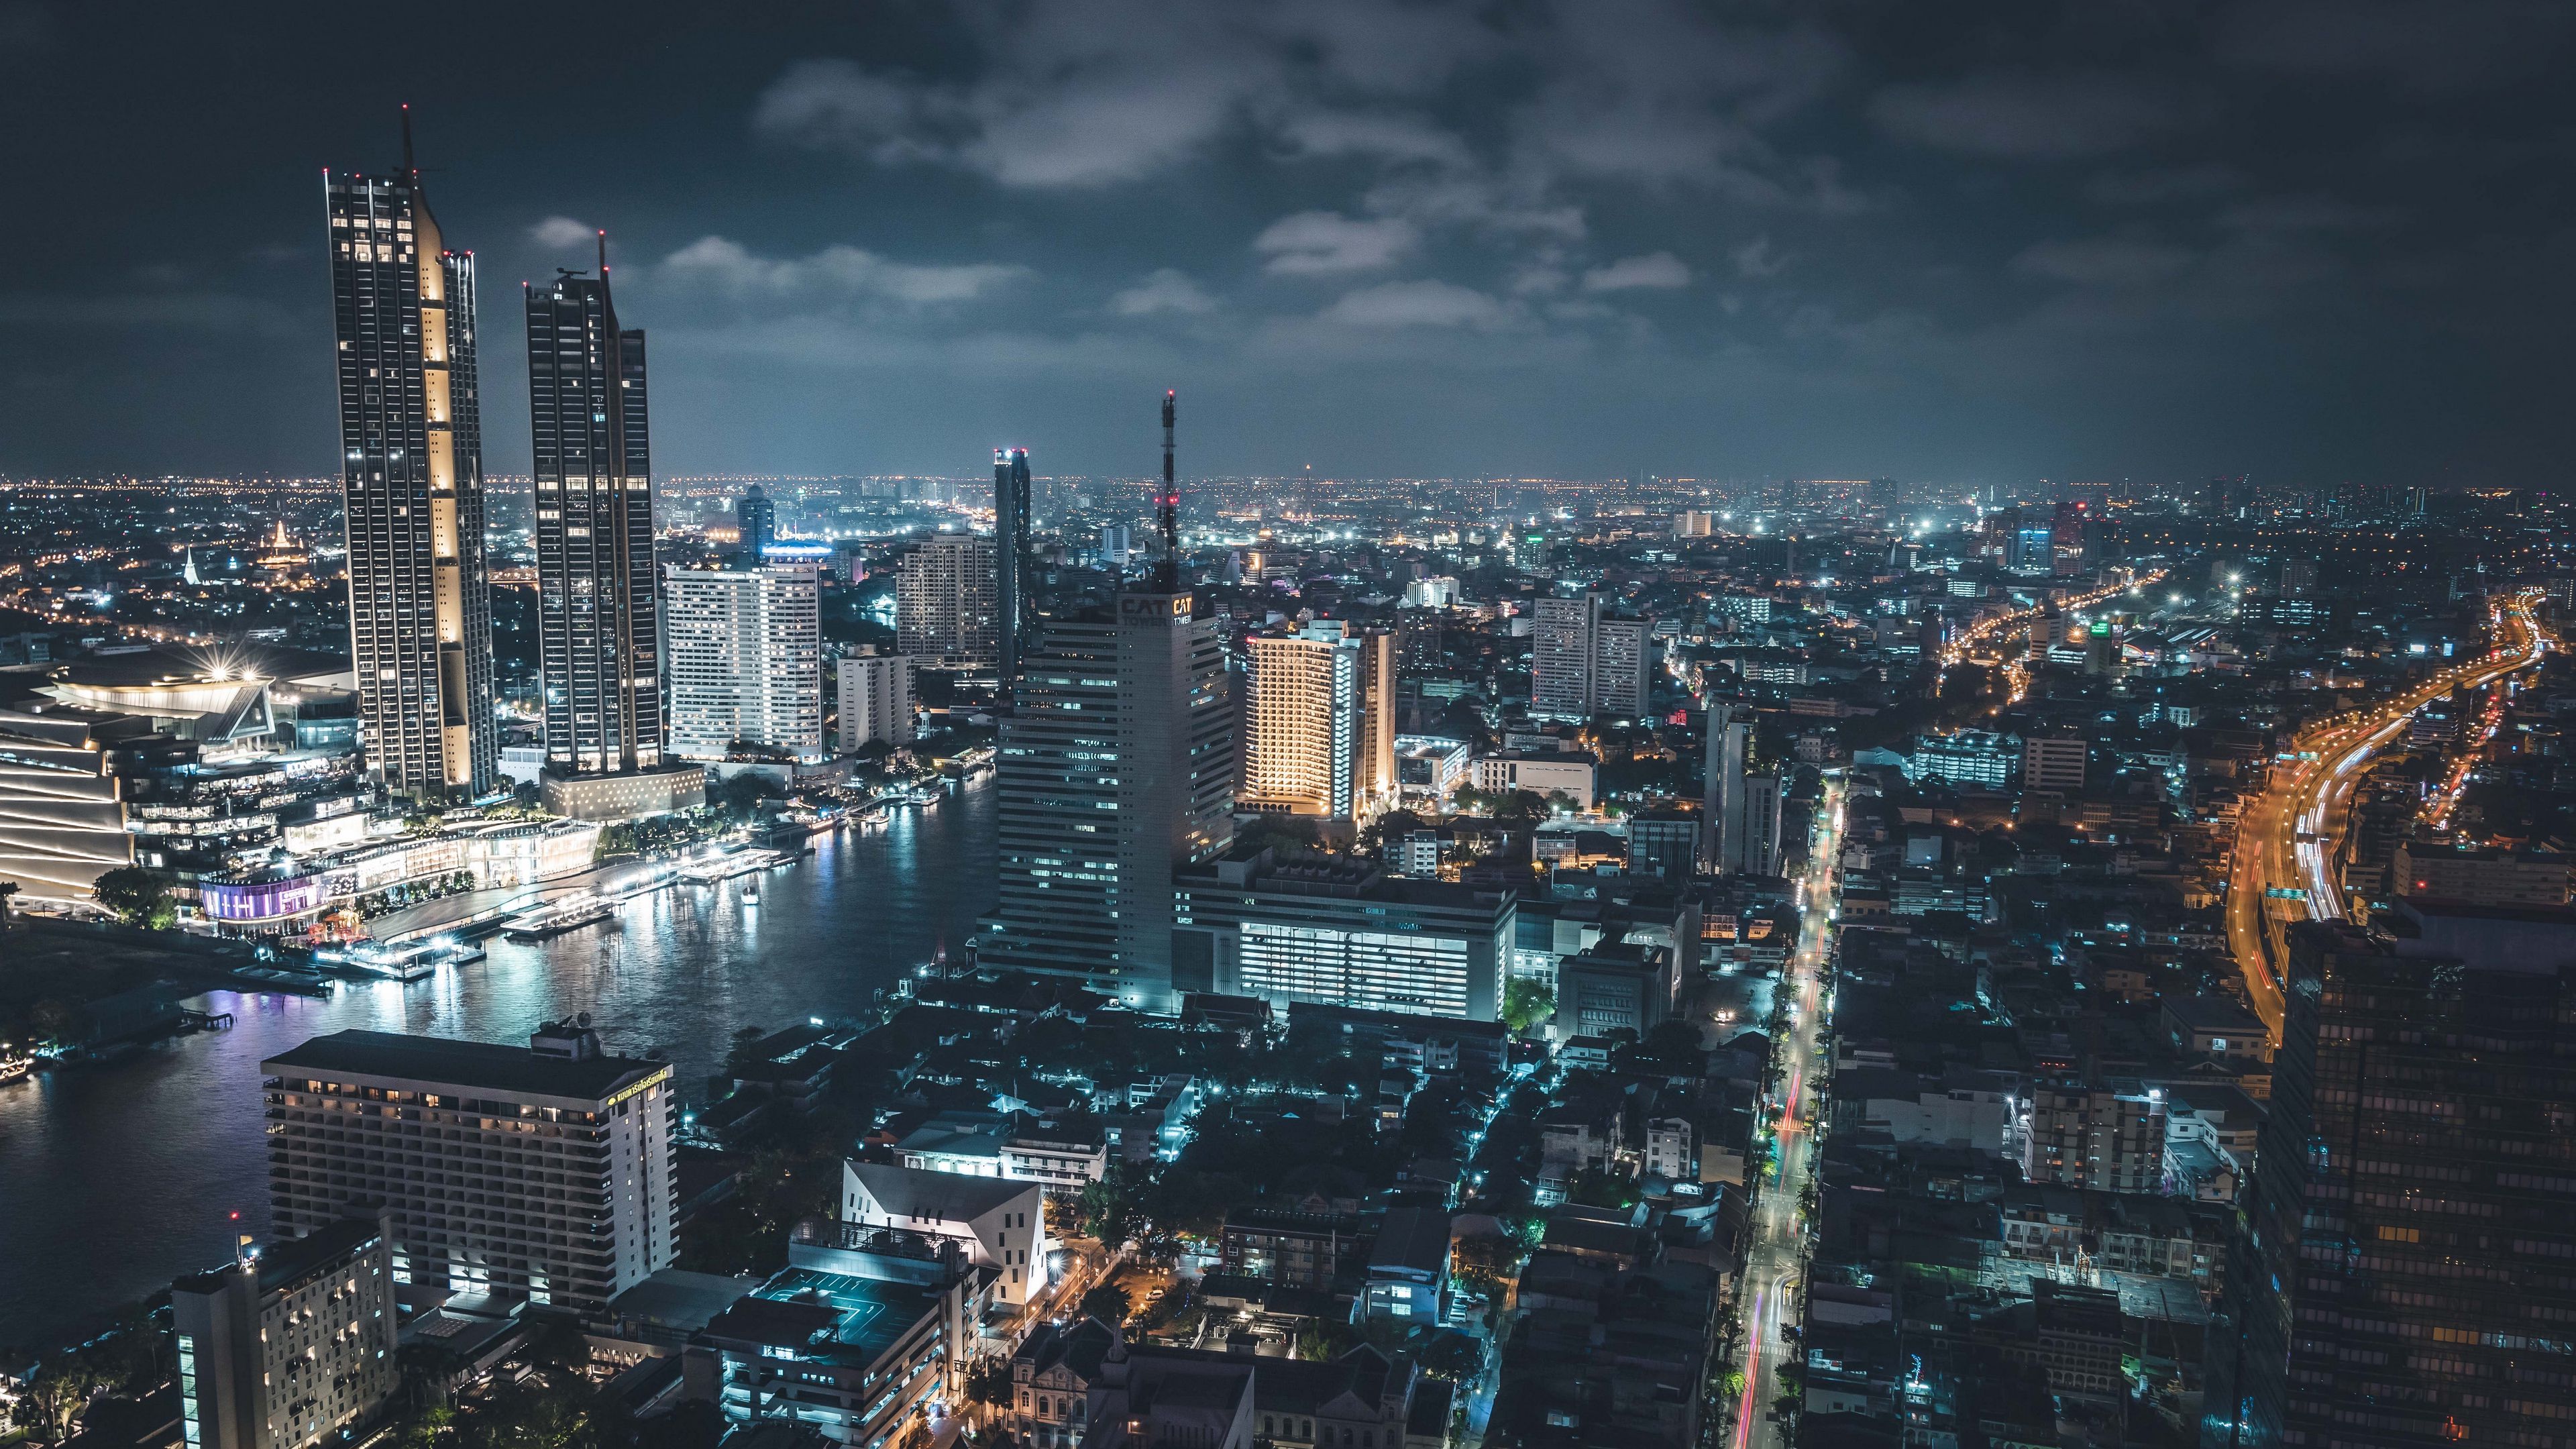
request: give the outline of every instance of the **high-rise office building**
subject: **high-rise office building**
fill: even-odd
[[[1163,547],[1152,584],[1119,595],[1113,615],[1050,621],[1025,657],[1015,707],[1002,721],[998,753],[998,899],[979,959],[997,966],[1079,977],[1093,989],[1156,1008],[1172,1005],[1176,870],[1212,859],[1231,845],[1233,802],[1240,773],[1237,703],[1217,621],[1195,619],[1193,595],[1179,586],[1178,495],[1173,462],[1174,399],[1163,400],[1163,484],[1156,501]]]
[[[818,572],[813,566],[772,565],[730,569],[666,568],[665,576],[671,688],[669,753],[678,759],[722,760],[740,743],[812,761],[824,755]]]
[[[1781,773],[1776,769],[1746,773],[1741,784],[1739,823],[1730,829],[1730,842],[1741,848],[1724,862],[1726,871],[1766,877],[1780,874],[1783,857],[1782,827],[1785,783]]]
[[[227,1267],[178,1279],[170,1290],[183,1441],[188,1449],[309,1449],[362,1428],[388,1402],[400,1381],[391,1225],[384,1213],[368,1211],[256,1251],[244,1245]]]
[[[332,271],[351,634],[362,742],[368,769],[396,794],[426,800],[481,796],[495,787],[498,769],[475,344],[475,272],[472,253],[449,250],[409,157],[407,112],[404,168],[392,177],[326,174],[326,209]]]
[[[756,565],[762,561],[768,548],[777,541],[775,501],[767,496],[759,484],[748,485],[735,507],[738,555],[744,563]]]
[[[1029,593],[1035,560],[1032,551],[1032,482],[1026,448],[995,449],[996,644],[1000,678],[1006,689],[1016,677],[1027,628],[1035,613]]]
[[[1000,656],[1000,609],[997,539],[972,535],[945,535],[929,538],[901,557],[897,563],[896,622],[898,652],[954,670],[977,672],[997,669]]]
[[[645,337],[641,330],[620,330],[609,287],[603,240],[600,276],[563,274],[548,286],[526,285],[539,640],[544,697],[546,769],[557,777],[649,769],[660,765],[663,734],[652,483],[648,437]]]
[[[2233,1243],[2221,1314],[2211,1321],[2201,1442],[2208,1449],[2569,1444],[2576,1415],[2576,1266],[2576,911],[2402,902],[2388,931],[2324,921],[2292,926],[2283,1024],[2249,1197]]]
[[[857,655],[843,657],[837,662],[836,679],[838,702],[837,744],[840,751],[849,754],[879,741],[897,746],[909,745],[915,737],[913,698],[914,660],[904,655],[879,655],[870,648]]]
[[[671,1263],[676,1195],[671,1156],[672,1067],[664,1062],[606,1055],[588,1025],[548,1023],[523,1048],[355,1029],[318,1037],[261,1064],[269,1121],[270,1187],[274,1220],[280,1234],[310,1234],[331,1227],[353,1206],[384,1210],[393,1236],[392,1267],[396,1281],[457,1292],[494,1293],[591,1310]]]
[[[1547,598],[1536,601],[1533,625],[1533,712],[1573,720],[1603,712],[1634,717],[1645,714],[1655,653],[1652,620],[1618,616],[1605,595],[1593,592],[1572,598]]]
[[[1116,616],[1048,621],[1025,659],[1014,711],[1001,721],[998,760],[998,900],[980,960],[1007,968],[1080,976],[1098,990],[1149,1004],[1170,1002],[1174,870],[1210,859],[1230,844],[1237,777],[1237,705],[1215,622],[1191,618],[1191,595],[1136,591],[1120,596]]]
[[[1741,842],[1735,838],[1741,831],[1745,771],[1750,734],[1750,722],[1738,719],[1735,705],[1713,701],[1707,705],[1702,819],[1706,833],[1702,857],[1713,869],[1724,873],[1741,867],[1729,863],[1742,860]]]
[[[1391,802],[1396,786],[1394,747],[1394,635],[1384,630],[1353,631],[1337,621],[1317,621],[1294,635],[1257,635],[1251,638],[1242,801],[1253,809],[1358,820]]]

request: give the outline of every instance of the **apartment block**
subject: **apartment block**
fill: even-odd
[[[345,1218],[261,1251],[244,1246],[226,1268],[178,1279],[171,1290],[183,1440],[188,1449],[308,1449],[361,1428],[384,1406],[400,1381],[395,1355],[397,1326],[390,1225],[381,1215]]]

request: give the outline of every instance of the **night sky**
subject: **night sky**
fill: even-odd
[[[1184,472],[1892,477],[1972,484],[2049,477],[2466,484],[2553,482],[2568,456],[2576,254],[2576,7],[2558,3],[1687,4],[1624,0],[907,3],[642,6],[0,4],[0,474],[333,472],[336,449],[320,172],[396,164],[398,102],[411,101],[432,202],[453,244],[479,253],[486,465],[523,470],[528,448],[518,281],[588,264],[592,227],[609,229],[621,315],[651,333],[660,472],[976,473],[994,444],[1029,445],[1041,472],[1146,473],[1156,465],[1158,390],[1181,388]]]

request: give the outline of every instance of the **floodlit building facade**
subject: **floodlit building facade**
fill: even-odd
[[[1383,630],[1350,631],[1337,622],[1320,621],[1292,636],[1255,636],[1248,641],[1251,659],[1242,803],[1249,809],[1365,820],[1391,801],[1397,788],[1394,725],[1394,635]]]
[[[484,475],[480,456],[473,254],[449,249],[408,156],[402,172],[389,177],[326,174],[326,222],[331,262],[352,646],[363,748],[369,770],[396,794],[427,800],[484,795],[498,780],[489,584],[484,555]]]
[[[230,1266],[176,1280],[171,1289],[182,1433],[186,1449],[308,1449],[359,1430],[389,1401],[401,1378],[395,1358],[397,1322],[390,1230],[383,1218],[371,1214],[341,1220],[257,1252],[245,1248]]]
[[[395,1280],[591,1310],[672,1262],[676,1196],[671,1157],[672,1067],[664,1062],[605,1055],[588,1026],[548,1024],[523,1048],[354,1029],[316,1038],[262,1064],[268,1112],[272,1211],[280,1233],[314,1233],[338,1221],[353,1205],[382,1206],[392,1235]]]
[[[673,567],[666,571],[671,693],[670,754],[681,759],[722,760],[740,743],[784,753],[805,761],[824,757],[818,572],[813,566],[768,565],[755,568],[714,570]]]

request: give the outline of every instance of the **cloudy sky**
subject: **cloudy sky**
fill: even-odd
[[[1155,466],[1158,390],[1182,389],[1185,472],[1899,477],[1967,483],[2075,476],[2474,483],[2552,480],[2567,467],[2576,258],[2576,8],[2552,0],[1694,4],[1670,0],[927,0],[671,7],[246,5],[138,7],[0,2],[0,472],[328,472],[335,457],[320,172],[394,164],[397,102],[412,102],[433,203],[452,240],[481,258],[486,454],[494,472],[523,468],[528,446],[517,281],[587,264],[595,227],[609,230],[621,313],[654,339],[656,459],[670,472],[974,472],[995,443],[1029,445],[1042,471],[1142,474]]]

